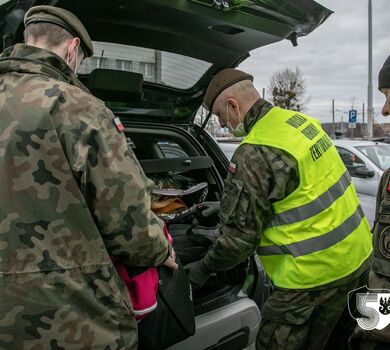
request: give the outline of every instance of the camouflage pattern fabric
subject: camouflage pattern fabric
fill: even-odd
[[[271,204],[284,198],[295,190],[299,183],[298,166],[296,160],[282,150],[266,146],[245,144],[238,147],[231,160],[236,166],[234,172],[229,172],[226,179],[221,203],[220,218],[222,234],[204,259],[205,266],[212,271],[221,271],[232,268],[252,254],[259,245],[259,234],[270,220],[273,215]],[[245,117],[244,124],[247,133],[253,125],[271,109],[272,105],[264,100],[258,100]]]
[[[225,184],[220,213],[221,229],[221,235],[208,252],[203,260],[203,264],[209,272],[216,271],[222,271],[232,268],[245,259],[257,249],[261,239],[261,232],[273,216],[272,203],[284,199],[299,186],[299,175],[297,161],[289,154],[279,149],[267,146],[247,144],[243,144],[238,147],[231,161],[235,166],[230,168]],[[367,284],[367,275],[371,262],[368,258],[360,268],[348,276],[324,286],[317,287],[309,290],[277,292],[265,306],[266,317],[264,322],[259,337],[258,346],[266,349],[269,343],[269,348],[306,349],[295,345],[306,341],[304,337],[321,339],[317,343],[323,347],[338,319],[342,319],[341,323],[349,326],[343,336],[343,346],[346,346],[347,340],[356,325],[356,321],[346,313],[347,299],[340,296],[346,294],[351,290],[351,286],[361,282],[361,286]],[[244,125],[247,133],[260,118],[262,118],[273,106],[260,98],[246,115]],[[291,339],[291,346],[286,333],[295,330],[294,322],[306,325],[296,329],[298,340],[294,343],[295,334]],[[319,323],[314,333],[308,331],[306,321],[310,323]],[[328,316],[332,321],[321,331],[321,325]],[[278,301],[279,295],[285,295],[287,299],[282,306]],[[285,325],[280,328],[276,327],[279,322]]]
[[[0,59],[0,191],[0,349],[9,350],[78,349],[137,349],[137,326],[132,314],[132,308],[127,291],[110,260],[109,255],[128,266],[148,266],[159,265],[167,258],[169,245],[164,235],[161,221],[151,212],[150,194],[154,184],[146,178],[133,153],[127,146],[124,134],[115,129],[112,113],[82,85],[64,61],[52,52],[21,44],[2,52]]]
[[[361,275],[348,283],[336,287],[326,286],[321,290],[291,291],[276,289],[267,301],[261,311],[262,319],[255,349],[265,349],[269,350],[278,349],[304,350],[337,349],[348,349],[348,338],[356,326],[356,321],[350,316],[347,305],[347,298],[348,292],[366,284],[368,280],[368,269]]]
[[[390,168],[382,176],[378,189],[377,197],[375,221],[373,231],[374,262],[371,268],[368,287],[374,289],[384,290],[387,294],[390,289],[390,198]],[[373,329],[369,331],[364,330],[357,326],[354,333],[350,338],[350,349],[369,350],[379,350],[390,349],[390,324],[382,330]]]

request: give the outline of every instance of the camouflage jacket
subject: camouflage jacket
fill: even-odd
[[[375,220],[373,228],[373,263],[370,273],[368,286],[371,292],[387,293],[390,289],[390,186],[390,169],[387,169],[382,176],[379,184],[376,199],[376,205]],[[375,328],[371,330],[367,330],[357,327],[350,341],[350,349],[370,349],[377,350],[390,348],[390,325],[387,326],[380,330]],[[361,293],[368,292],[365,288],[359,292]]]
[[[382,277],[387,283],[386,287],[380,284],[378,285],[370,285],[370,287],[378,289],[385,288],[390,289],[390,169],[387,169],[382,176],[379,184],[376,199],[376,205],[375,220],[373,230],[374,262],[372,267],[372,271]],[[371,280],[370,282],[375,282]]]
[[[261,241],[261,232],[273,216],[272,203],[282,200],[295,190],[299,184],[299,175],[297,161],[291,155],[280,149],[261,145],[243,144],[238,147],[231,160],[235,167],[229,167],[229,169],[221,202],[220,218],[221,228],[221,235],[203,260],[205,267],[210,271],[223,271],[233,267],[244,260],[255,251]],[[258,120],[264,116],[273,106],[260,98],[252,107],[247,114],[244,121],[245,131],[248,133]],[[338,281],[332,283],[332,285],[343,284],[359,275],[368,268],[370,263],[366,262],[354,273]],[[319,289],[325,286],[315,288]]]
[[[153,183],[145,177],[132,151],[127,146],[124,134],[118,131],[114,125],[112,112],[106,108],[103,102],[92,96],[76,77],[64,61],[52,52],[26,45],[20,44],[3,52],[0,58],[0,190],[0,349],[44,349],[49,348],[68,349],[128,349],[134,347],[136,327],[132,320],[128,293],[110,261],[109,254],[126,265],[148,266],[160,264],[166,259],[169,247],[162,230],[162,222],[151,212],[150,194]]]

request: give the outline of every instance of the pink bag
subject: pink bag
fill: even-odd
[[[131,277],[130,277],[126,268],[123,264],[116,262],[114,258],[110,257],[117,270],[119,275],[126,285],[128,289],[130,297],[133,307],[136,319],[139,320],[146,316],[157,307],[157,296],[159,276],[156,267],[146,267],[144,271]],[[164,224],[164,233],[171,245],[173,240]]]
[[[119,275],[126,285],[128,289],[130,297],[133,307],[136,319],[139,320],[143,318],[157,307],[157,297],[156,297],[158,289],[158,273],[155,267],[148,268],[143,272],[132,277],[129,277],[128,272],[123,264],[114,263]]]

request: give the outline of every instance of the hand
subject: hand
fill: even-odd
[[[163,265],[173,270],[174,270],[178,269],[178,265],[175,261],[176,257],[176,254],[173,248],[172,246],[170,254],[166,260],[164,261]]]
[[[211,202],[203,202],[197,205],[197,207],[200,211],[201,209],[201,215],[204,217],[208,217],[218,213],[220,209],[220,203],[219,201]]]
[[[188,264],[184,266],[184,270],[185,269],[187,273],[191,284],[194,290],[199,288],[203,286],[210,276],[210,272],[207,270],[202,261],[197,261]]]

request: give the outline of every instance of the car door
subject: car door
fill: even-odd
[[[340,156],[348,171],[351,176],[356,189],[357,193],[376,197],[376,195],[380,177],[376,168],[372,166],[371,162],[362,155],[357,156],[357,153],[342,147],[336,145],[336,148]]]

